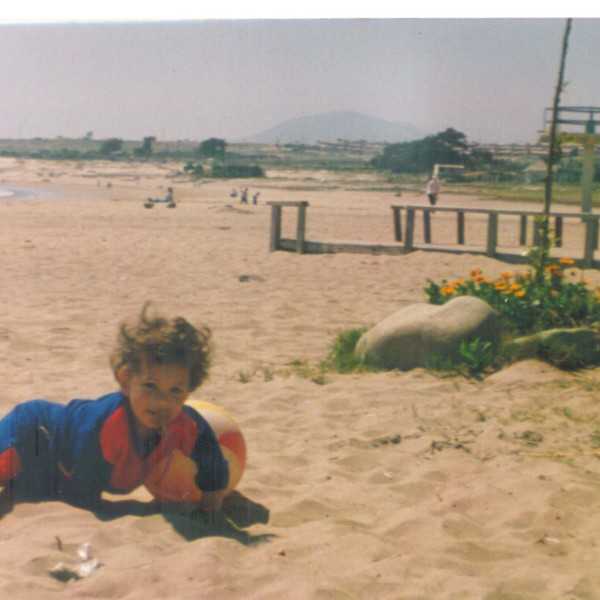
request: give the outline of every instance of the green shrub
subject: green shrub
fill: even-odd
[[[506,331],[511,335],[525,335],[553,328],[568,328],[592,325],[600,320],[600,297],[597,290],[593,290],[588,287],[589,283],[583,276],[581,271],[573,266],[574,262],[570,259],[563,258],[546,266],[542,272],[535,277],[531,269],[524,273],[513,274],[508,272],[501,273],[499,278],[493,279],[487,277],[477,268],[471,270],[468,278],[460,279],[450,283],[444,280],[439,284],[430,280],[424,291],[432,304],[442,304],[458,296],[469,295],[477,297],[485,301],[500,313]]]
[[[363,360],[357,356],[355,352],[356,346],[361,337],[366,330],[359,328],[341,332],[336,337],[326,358],[320,365],[322,370],[329,370],[336,371],[340,373],[348,373],[360,371],[374,371],[378,368],[373,364]]]
[[[493,344],[489,341],[484,341],[478,338],[470,342],[466,341],[462,341],[459,348],[460,359],[463,367],[469,376],[478,376],[491,367],[495,359],[496,352]]]
[[[182,168],[184,172],[192,176],[192,178],[201,178],[204,174],[204,170],[203,165],[189,162]]]
[[[492,342],[483,340],[477,338],[470,341],[464,340],[461,342],[457,354],[453,357],[449,356],[433,355],[428,362],[426,366],[427,370],[435,372],[445,372],[449,374],[459,374],[469,377],[480,378],[483,374],[491,369],[497,361],[497,348]]]
[[[469,295],[477,297],[485,301],[499,313],[502,320],[503,340],[497,348],[478,346],[461,346],[461,357],[468,372],[472,375],[483,372],[488,367],[526,358],[539,358],[567,371],[600,363],[600,340],[595,335],[593,342],[583,347],[556,336],[550,341],[536,335],[550,329],[572,329],[582,327],[598,329],[600,321],[600,289],[591,289],[581,270],[575,267],[573,260],[566,258],[551,262],[547,256],[542,256],[544,248],[535,248],[530,253],[531,265],[544,265],[543,269],[530,267],[528,271],[516,274],[505,272],[495,279],[488,278],[477,267],[471,270],[468,278],[455,280],[451,284],[444,280],[439,284],[430,280],[424,291],[432,304],[443,304],[458,296]],[[514,338],[523,336],[532,336],[525,344]]]
[[[256,178],[265,176],[264,170],[260,166],[252,165],[214,165],[212,171],[212,176],[216,178],[245,178],[249,177]]]

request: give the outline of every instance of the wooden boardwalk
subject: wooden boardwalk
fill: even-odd
[[[539,244],[539,230],[536,224],[542,213],[532,211],[495,209],[392,205],[393,241],[389,244],[376,244],[312,241],[306,239],[306,226],[309,203],[305,201],[277,201],[268,203],[271,207],[270,251],[282,250],[310,254],[346,252],[368,254],[384,254],[401,255],[417,250],[456,253],[480,254],[511,263],[526,263],[528,250]],[[551,212],[549,216],[555,244],[551,256],[562,256],[563,252],[579,266],[587,268],[600,268],[600,260],[595,256],[598,248],[600,213]],[[281,234],[282,212],[284,208],[297,209],[296,238],[283,238]],[[454,237],[448,238],[448,220],[455,220]],[[436,228],[436,222],[444,220],[444,228]]]

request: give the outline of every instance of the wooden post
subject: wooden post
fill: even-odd
[[[593,178],[594,174],[594,153],[595,141],[593,135],[588,135],[583,142],[583,171],[581,181],[582,188],[581,199],[581,211],[584,213],[591,213],[592,209]]]
[[[275,204],[271,204],[271,219],[270,242],[270,251],[272,252],[278,250],[280,246],[281,232],[282,210],[282,206]]]
[[[562,216],[555,216],[555,247],[562,247],[563,220]]]
[[[406,223],[405,238],[404,247],[406,252],[411,252],[413,249],[414,239],[415,217],[415,208],[408,208],[407,211]]]
[[[401,213],[401,208],[403,207],[397,206],[392,206],[393,213],[394,229],[394,237],[395,241],[402,242],[402,236]]]
[[[306,220],[306,204],[303,203],[298,205],[297,222],[296,253],[304,253],[304,249]]]
[[[527,215],[520,215],[520,227],[519,242],[521,246],[527,246]]]
[[[464,245],[465,241],[465,215],[463,211],[457,211],[457,241],[459,245]]]
[[[496,253],[497,240],[498,230],[498,214],[490,211],[488,219],[487,244],[486,252],[487,256],[494,257]]]
[[[583,266],[586,268],[593,268],[593,263],[594,252],[597,243],[598,227],[598,220],[587,215],[583,217],[585,224],[585,230],[584,253]]]
[[[429,210],[424,210],[423,213],[424,235],[424,239],[425,243],[430,244],[431,242],[431,214]]]

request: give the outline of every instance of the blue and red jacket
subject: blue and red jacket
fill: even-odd
[[[103,490],[118,494],[126,494],[143,484],[149,471],[163,458],[171,456],[174,450],[178,450],[195,461],[198,467],[196,484],[203,492],[225,489],[228,482],[228,466],[213,430],[199,413],[186,405],[180,415],[168,425],[164,434],[158,432],[141,457],[136,450],[134,420],[127,398],[119,391],[94,400],[73,400],[64,406],[44,400],[32,400],[18,405],[0,421],[0,486],[11,484],[16,492],[26,498],[39,499],[61,499],[79,505],[90,505],[98,501]]]

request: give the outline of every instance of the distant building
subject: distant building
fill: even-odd
[[[524,183],[534,184],[541,183],[545,180],[547,172],[547,166],[545,162],[541,160],[539,160],[525,168],[523,172]]]

